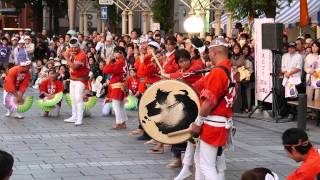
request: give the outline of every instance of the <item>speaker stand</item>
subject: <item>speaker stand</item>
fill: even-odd
[[[254,114],[257,109],[263,110],[263,108],[262,104],[265,103],[267,98],[271,95],[272,95],[272,107],[271,116],[276,123],[278,123],[279,119],[279,112],[277,99],[276,92],[275,84],[276,82],[276,69],[275,54],[279,51],[275,50],[272,50],[272,73],[270,73],[270,75],[272,78],[272,87],[270,92],[266,95],[262,101],[258,102],[258,105],[249,113],[248,118],[251,118],[253,114]]]

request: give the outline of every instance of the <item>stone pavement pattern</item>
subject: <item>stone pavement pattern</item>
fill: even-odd
[[[129,112],[129,121],[128,125],[129,129],[118,131],[110,130],[111,126],[115,121],[113,116],[105,118],[101,116],[101,102],[92,110],[92,117],[84,120],[85,124],[80,127],[76,127],[72,124],[63,123],[63,119],[69,117],[71,109],[64,104],[60,118],[45,118],[41,117],[41,113],[34,105],[30,111],[24,114],[26,119],[20,120],[4,117],[5,108],[1,104],[0,127],[0,149],[3,149],[13,154],[15,158],[14,173],[12,177],[13,180],[30,180],[34,179],[49,180],[109,180],[123,179],[136,180],[140,179],[149,180],[170,180],[178,174],[179,170],[172,170],[165,167],[172,156],[169,148],[161,155],[151,155],[145,152],[151,147],[143,145],[143,142],[137,141],[132,137],[128,136],[128,132],[137,127],[137,112]],[[236,180],[240,179],[241,175],[245,170],[256,167],[267,167],[277,172],[281,180],[298,165],[288,158],[283,150],[280,137],[282,132],[289,127],[296,127],[295,122],[277,124],[259,120],[242,118],[237,117],[235,120],[237,127],[237,133],[235,139],[235,151],[231,151],[227,152],[227,163],[226,180]],[[309,124],[311,139],[316,141],[320,134],[319,128]],[[2,99],[2,92],[0,96]]]

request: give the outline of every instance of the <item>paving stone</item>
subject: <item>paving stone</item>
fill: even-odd
[[[137,127],[137,112],[128,112],[129,116],[128,127],[130,129],[118,131],[109,130],[115,121],[114,116],[104,118],[100,116],[102,100],[99,99],[97,105],[92,111],[92,118],[84,118],[84,125],[80,127],[76,127],[72,124],[63,123],[63,119],[70,117],[71,109],[63,103],[61,117],[55,118],[46,118],[40,117],[41,113],[34,105],[29,112],[24,114],[26,118],[21,120],[0,117],[0,148],[13,154],[15,158],[13,180],[30,180],[34,179],[53,180],[111,180],[124,179],[133,180],[137,179],[142,180],[171,180],[179,173],[179,169],[172,170],[165,167],[172,157],[170,147],[166,148],[165,153],[158,155],[147,154],[146,151],[152,147],[143,145],[143,142],[136,141],[134,138],[127,135],[133,128]],[[234,142],[235,146],[235,151],[226,151],[227,165],[226,180],[239,180],[243,172],[251,168],[258,167],[267,167],[278,173],[281,180],[299,166],[295,162],[288,158],[281,144],[281,133],[286,129],[290,127],[296,127],[296,122],[282,123],[277,123],[268,122],[252,118],[250,119],[239,117],[234,118],[237,127],[237,131]],[[320,128],[308,123],[308,133],[311,139],[316,145],[320,145]],[[3,116],[4,112],[3,104],[0,104],[0,115]],[[33,90],[28,90],[28,94],[39,94]],[[2,97],[2,92],[0,89],[0,97]],[[189,180],[194,179],[192,176]]]

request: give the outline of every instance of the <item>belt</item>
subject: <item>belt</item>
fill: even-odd
[[[113,89],[120,88],[123,92],[125,89],[125,83],[119,83],[121,82],[117,83],[111,84],[111,88]]]
[[[228,118],[221,116],[216,116],[212,115],[214,116],[207,116],[205,119],[204,123],[210,125],[210,126],[219,127],[226,127],[226,124],[228,120]]]
[[[81,78],[70,78],[71,80],[76,81],[86,81],[90,79],[87,77],[83,77]]]

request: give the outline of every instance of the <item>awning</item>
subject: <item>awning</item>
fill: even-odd
[[[296,23],[300,21],[300,1],[298,0],[296,0],[291,3],[290,4],[287,0],[283,0],[279,2],[279,7],[277,10],[277,14],[275,20],[275,22],[279,23],[288,24],[292,24]],[[315,16],[320,10],[320,0],[308,0],[308,7],[309,17]]]
[[[300,20],[300,0],[295,0],[291,3],[288,2],[288,0],[278,0],[279,6],[277,9],[277,14],[275,20],[275,22],[280,23],[282,23],[286,25],[298,23]],[[320,0],[308,0],[308,7],[309,17],[317,16],[317,13],[320,12]],[[221,18],[221,24],[224,25],[227,23],[227,17],[224,13]],[[237,22],[241,22],[243,24],[247,24],[248,22],[247,18],[245,18],[241,20],[232,20],[234,21],[233,25]],[[263,15],[259,17],[264,19],[265,15],[264,15]]]

